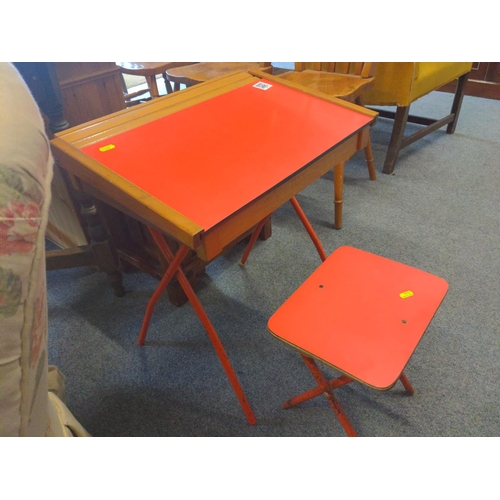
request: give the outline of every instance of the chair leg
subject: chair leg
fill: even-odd
[[[393,171],[400,151],[409,114],[410,106],[398,106],[395,116],[392,134],[382,172],[386,174],[391,174]]]
[[[341,229],[342,227],[343,194],[344,168],[344,162],[337,164],[334,168],[334,229]]]
[[[376,181],[376,173],[373,155],[370,136],[368,139],[368,143],[364,150],[365,152],[365,156],[368,168],[370,180]]]
[[[171,84],[167,77],[166,73],[162,73],[162,74],[166,89],[166,93],[169,94],[173,93],[172,85]]]
[[[146,79],[147,79],[151,94],[152,99],[159,97],[159,92],[156,80],[156,76],[154,75],[152,76],[147,76]]]
[[[465,86],[470,74],[470,72],[458,78],[457,86],[454,99],[452,106],[451,112],[454,116],[453,121],[448,124],[446,131],[449,134],[453,134],[455,130],[459,115],[464,95],[465,95]]]
[[[364,150],[369,173],[370,180],[376,180],[376,173],[373,155],[370,134],[368,130],[368,141],[367,145]],[[358,96],[355,100],[356,104],[360,106],[365,106],[363,101],[362,96]]]

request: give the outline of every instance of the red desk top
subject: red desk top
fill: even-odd
[[[414,268],[355,248],[344,246],[334,251],[268,321],[269,331],[286,342],[324,361],[348,375],[376,389],[388,389],[396,382],[446,294],[448,286],[444,279]]]
[[[216,97],[86,147],[82,151],[207,230],[262,195],[324,153],[373,121],[370,117],[284,86],[274,84],[266,91],[249,84]],[[104,151],[99,149],[112,145]]]

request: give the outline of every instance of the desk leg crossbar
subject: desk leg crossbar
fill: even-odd
[[[147,307],[146,312],[138,341],[139,345],[143,345],[145,341],[149,325],[155,304],[170,281],[176,274],[179,282],[200,320],[207,332],[216,352],[250,425],[255,424],[256,419],[224,349],[216,331],[210,321],[199,300],[180,266],[189,249],[185,245],[181,245],[175,256],[159,231],[149,228],[154,239],[169,264],[168,268],[150,300]]]
[[[334,412],[348,436],[352,437],[357,436],[357,434],[336,397],[334,396],[333,391],[338,388],[355,381],[349,377],[344,375],[328,381],[321,372],[313,358],[302,355],[303,360],[318,384],[316,387],[305,392],[288,400],[282,404],[282,408],[287,409],[314,398],[324,393],[330,406]],[[414,391],[406,375],[402,372],[399,378],[408,395],[413,395]]]

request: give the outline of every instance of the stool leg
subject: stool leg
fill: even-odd
[[[281,405],[282,408],[287,409],[314,398],[320,395],[324,392],[322,387],[318,386],[288,400]],[[329,387],[333,390],[353,382],[353,379],[346,376],[341,376],[328,382]]]
[[[333,394],[328,382],[317,366],[315,362],[312,358],[302,355],[304,361],[308,367],[316,381],[318,385],[322,390],[327,399],[330,406],[333,410],[347,434],[349,436],[357,436],[357,434],[343,410],[341,406]]]
[[[402,372],[399,378],[399,379],[403,385],[406,391],[409,395],[413,395],[414,394],[414,390],[411,384],[405,374]]]

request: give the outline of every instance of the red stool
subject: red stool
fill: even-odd
[[[391,389],[399,379],[408,393],[413,395],[413,388],[402,371],[405,367],[445,296],[449,285],[443,279],[412,267],[351,247],[343,246],[334,251],[271,317],[268,323],[269,331],[278,338],[299,351],[317,383],[317,387],[287,401],[281,406],[289,408],[323,393],[348,435],[357,436],[355,431],[333,393],[335,389],[352,382],[357,381],[377,390],[385,391]],[[315,359],[344,374],[330,381],[326,380],[316,364]]]

